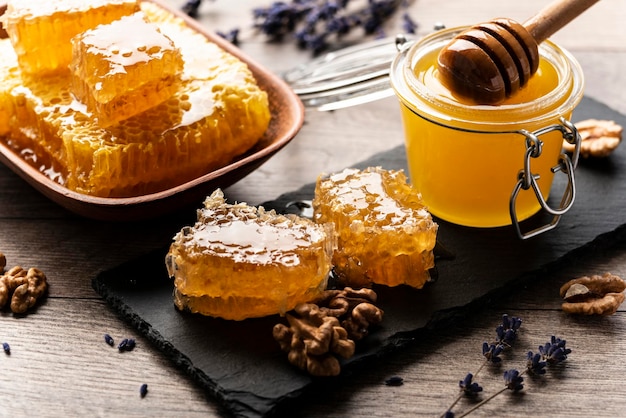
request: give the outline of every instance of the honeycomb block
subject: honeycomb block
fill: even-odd
[[[428,270],[434,266],[433,250],[436,242],[437,227],[418,193],[406,182],[406,177],[402,171],[384,170],[380,168],[369,168],[364,170],[347,169],[342,172],[318,179],[313,202],[314,220],[319,223],[332,223],[338,242],[333,258],[334,269],[342,281],[353,286],[370,286],[374,283],[392,286],[406,284],[419,289],[430,279]]]
[[[36,167],[66,187],[81,193],[104,197],[127,197],[151,193],[177,185],[223,166],[255,145],[267,130],[271,117],[267,95],[258,85],[246,64],[218,47],[185,25],[184,21],[177,19],[170,22],[167,30],[180,38],[195,41],[181,46],[182,57],[202,54],[197,60],[212,63],[203,67],[185,64],[182,83],[177,92],[164,102],[145,111],[109,127],[101,127],[85,106],[73,97],[70,86],[71,75],[68,71],[39,76],[22,75],[19,86],[5,84],[7,80],[0,80],[0,92],[6,92],[12,114],[11,133],[4,139],[22,153],[25,149],[33,152]],[[167,12],[146,1],[150,5],[152,16]],[[8,43],[0,46],[11,48]]]
[[[198,211],[198,219],[194,226],[183,228],[175,237],[166,258],[166,267],[175,284],[175,304],[179,309],[227,319],[236,320],[284,313],[292,309],[299,303],[307,302],[320,295],[325,288],[330,270],[333,242],[327,233],[327,227],[299,217],[278,215],[274,212],[249,206],[244,203],[232,204],[226,203],[222,191],[218,190],[205,200],[204,207]]]
[[[4,136],[10,133],[14,112],[14,106],[10,93],[13,88],[21,84],[21,79],[17,61],[17,57],[8,39],[0,39],[0,136]]]
[[[72,39],[73,51],[70,68],[72,73],[72,91],[76,98],[87,105],[88,111],[94,114],[101,126],[108,126],[142,112],[161,103],[172,96],[177,90],[180,84],[183,62],[182,55],[171,40],[160,32],[157,26],[147,21],[143,13],[140,12],[81,33]]]
[[[123,16],[134,13],[140,9],[137,0],[8,0],[7,9],[1,19],[5,29],[17,54],[20,67],[23,72],[34,74],[42,72],[50,72],[58,70],[65,71],[70,63],[72,53],[71,38],[78,34],[101,24],[109,23]]]

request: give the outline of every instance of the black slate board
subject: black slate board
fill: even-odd
[[[345,370],[391,351],[409,341],[422,329],[436,327],[471,307],[486,304],[499,294],[541,276],[542,272],[571,258],[584,246],[608,246],[625,233],[626,215],[622,210],[626,205],[626,146],[622,146],[608,159],[589,161],[581,160],[576,174],[577,196],[574,206],[563,218],[555,230],[526,241],[518,240],[512,227],[481,229],[462,227],[438,220],[440,225],[438,240],[455,257],[437,259],[437,280],[419,291],[403,286],[395,288],[376,287],[380,305],[386,313],[383,324],[357,345],[357,354],[343,365]],[[238,416],[266,416],[275,413],[283,405],[303,394],[315,380],[291,367],[271,336],[272,325],[283,320],[278,316],[238,322],[196,316],[177,312],[172,303],[172,283],[167,277],[164,262],[166,247],[98,275],[93,281],[94,288],[109,304],[168,356],[177,365],[185,370],[232,414]],[[590,118],[611,119],[626,127],[626,118],[593,99],[584,98],[575,115],[575,120]],[[406,169],[404,147],[398,147],[359,163],[354,167],[381,166],[387,169]],[[266,207],[284,209],[286,202],[311,199],[315,186],[311,184],[266,203]],[[526,229],[536,222],[544,222],[546,217],[539,214],[522,225]],[[564,175],[559,174],[555,180],[557,188],[565,183]]]

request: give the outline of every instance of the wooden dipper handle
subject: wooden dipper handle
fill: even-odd
[[[587,9],[600,0],[557,0],[549,4],[535,15],[526,21],[523,25],[532,36],[538,44],[540,44]]]
[[[523,24],[503,18],[476,25],[460,33],[446,46],[440,51],[437,62],[439,78],[454,94],[480,104],[497,104],[521,89],[526,85],[538,68],[540,58],[538,45],[599,0],[555,0]]]

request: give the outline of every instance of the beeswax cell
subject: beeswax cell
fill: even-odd
[[[389,171],[378,168],[369,168],[365,170],[347,169],[340,173],[318,178],[313,202],[314,220],[319,223],[333,223],[338,242],[333,258],[336,273],[345,283],[355,286],[369,286],[373,283],[395,286],[405,284],[420,289],[430,278],[428,270],[434,266],[433,249],[435,245],[438,226],[433,221],[419,194],[406,182],[406,177],[402,171]]]
[[[204,208],[198,211],[198,220],[194,226],[183,228],[175,237],[166,258],[166,267],[176,286],[175,301],[178,308],[202,314],[236,320],[284,313],[294,308],[296,304],[312,300],[324,290],[331,266],[332,240],[328,238],[325,227],[295,216],[283,216],[241,203],[237,204],[226,203],[222,191],[217,189],[205,202]]]
[[[135,13],[140,9],[136,0],[8,0],[7,9],[2,18],[3,25],[9,36],[17,54],[21,70],[27,73],[52,72],[58,70],[66,72],[71,60],[72,48],[70,40],[74,36],[98,25],[109,23],[123,16]]]
[[[178,90],[183,64],[182,56],[172,41],[158,30],[157,26],[146,21],[143,12],[121,18],[107,25],[102,25],[78,35],[72,39],[73,53],[71,66],[72,76],[72,90],[74,94],[98,120],[100,126],[108,126],[142,112],[170,98]]]

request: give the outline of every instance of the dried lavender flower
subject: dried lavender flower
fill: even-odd
[[[504,348],[502,344],[490,344],[484,341],[482,348],[482,354],[487,361],[494,363],[500,363],[502,359],[499,356],[502,352]]]
[[[234,45],[239,45],[239,32],[240,32],[238,28],[234,28],[227,32],[217,31],[216,32],[217,35],[223,38],[229,42]]]
[[[542,357],[548,364],[553,365],[560,363],[567,359],[567,355],[571,353],[571,349],[565,348],[566,341],[556,337],[552,335],[551,341],[544,344],[543,346],[539,346],[539,351]]]
[[[515,317],[509,317],[506,313],[502,317],[502,323],[496,329],[497,341],[508,346],[512,346],[517,336],[517,332],[521,326],[522,322],[521,318]]]
[[[104,340],[110,347],[114,346],[114,339],[107,333],[105,333],[104,336]]]
[[[483,388],[477,383],[472,381],[474,377],[472,373],[468,373],[464,379],[459,381],[459,386],[462,392],[469,396],[472,396],[482,392]]]
[[[543,356],[539,353],[533,353],[532,351],[528,351],[527,356],[527,370],[531,373],[537,375],[541,375],[546,373],[545,367],[547,363],[544,361],[542,361]]]
[[[199,8],[202,2],[202,0],[188,0],[181,8],[181,10],[189,16],[193,18],[197,18],[198,14]]]
[[[148,385],[145,383],[140,386],[140,397],[143,398],[147,395],[148,391]]]
[[[7,342],[3,342],[2,344],[3,350],[5,353],[5,354],[9,355],[11,354],[11,350],[10,346]]]
[[[402,16],[402,27],[405,33],[415,34],[417,29],[417,24],[406,11]]]
[[[510,369],[504,372],[503,376],[505,383],[506,388],[515,392],[522,390],[524,386],[523,383],[523,378],[518,370],[514,369]]]
[[[118,348],[119,352],[126,351],[132,351],[134,348],[136,344],[135,340],[131,338],[125,338],[119,343]]]
[[[401,386],[403,383],[403,378],[399,376],[393,376],[385,380],[385,385],[392,386]]]

